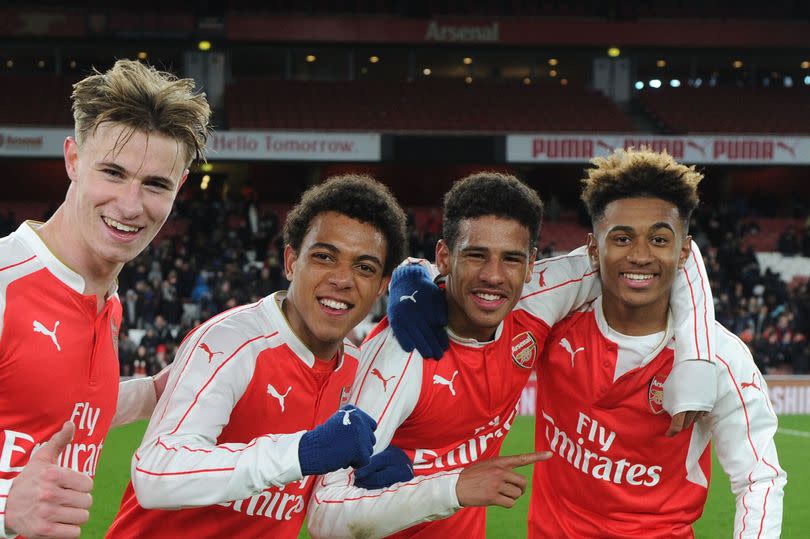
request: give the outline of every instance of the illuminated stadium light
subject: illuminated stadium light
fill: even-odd
[[[804,77],[803,81],[805,85],[810,85],[810,75]]]
[[[37,67],[41,69],[45,67],[45,60],[41,59],[37,61]]]
[[[6,67],[10,69],[13,68],[14,64],[14,63],[13,59],[8,59],[5,63]]]
[[[793,87],[793,81],[792,77],[788,76],[784,76],[783,83],[784,87],[789,88]]]
[[[430,68],[424,68],[422,71],[423,75],[427,76],[431,75],[432,72]]]
[[[662,68],[666,67],[667,63],[664,59],[659,59],[656,61],[656,65],[658,68]]]
[[[563,87],[564,86],[568,85],[568,79],[564,78],[563,77],[560,81],[560,83]]]
[[[552,77],[552,78],[557,76],[558,74],[557,70],[553,69],[548,72],[549,76]]]
[[[527,76],[528,77],[524,77],[523,81],[522,81],[524,85],[530,85],[532,82],[531,78]]]
[[[558,61],[556,58],[552,58],[548,60],[548,64],[553,67],[558,65]]]
[[[743,63],[741,60],[737,59],[732,62],[732,67],[736,69],[739,69],[743,67]]]
[[[71,69],[75,69],[77,65],[77,62],[74,60],[70,60],[69,62],[69,66]]]
[[[207,162],[200,165],[200,170],[207,173],[212,171],[214,167],[215,166],[211,163]]]
[[[212,45],[210,41],[205,40],[201,40],[198,44],[198,49],[201,51],[207,51],[211,49]]]
[[[703,82],[704,81],[700,78],[696,78],[693,85],[697,88],[702,86]]]
[[[148,55],[146,51],[139,51],[137,54],[137,58],[140,60],[146,60],[148,57]]]
[[[669,85],[673,88],[677,88],[681,86],[681,83],[679,79],[671,79]]]
[[[464,57],[463,59],[463,63],[466,65],[468,65],[472,64],[473,61],[471,57]]]
[[[202,176],[200,187],[201,190],[206,190],[208,187],[211,177],[207,174],[206,174]]]
[[[473,82],[473,78],[471,76],[467,76],[466,78],[465,76],[465,83],[470,84]]]
[[[315,62],[317,59],[317,57],[316,56],[312,54],[308,54],[305,58],[306,62],[311,63]]]
[[[373,64],[375,64],[379,62],[379,57],[375,55],[373,55],[369,58],[369,62]]]
[[[806,61],[802,61],[801,64],[800,63],[802,69],[810,69],[810,61],[804,60]]]
[[[641,90],[643,89],[645,85],[644,85],[643,81],[636,81],[634,85],[635,89],[637,90]]]
[[[609,47],[607,51],[608,56],[614,58],[620,56],[621,52],[619,48],[617,47]]]
[[[651,79],[649,82],[649,86],[652,88],[656,88],[656,89],[661,87],[661,81],[658,79]]]

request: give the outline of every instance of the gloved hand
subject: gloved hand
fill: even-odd
[[[303,435],[299,443],[298,455],[300,467],[303,475],[320,475],[351,466],[357,468],[368,465],[376,440],[373,432],[377,426],[376,422],[362,410],[352,405],[345,405],[326,421]]]
[[[444,292],[431,279],[428,270],[420,264],[408,264],[396,268],[392,275],[387,312],[389,323],[400,346],[407,352],[417,349],[424,358],[440,358],[449,345],[449,340],[446,329],[447,321],[447,304]]]
[[[371,490],[384,488],[396,483],[412,480],[414,476],[412,462],[403,450],[395,446],[390,446],[381,452],[371,457],[369,464],[355,471],[355,486]]]

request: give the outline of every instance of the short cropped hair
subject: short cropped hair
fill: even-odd
[[[543,203],[536,191],[524,184],[514,176],[495,172],[479,172],[458,180],[444,196],[443,239],[452,250],[458,240],[460,224],[462,220],[492,215],[500,218],[516,220],[529,230],[529,249],[533,248],[538,240],[543,213]]]
[[[331,177],[321,184],[309,188],[302,196],[301,200],[289,213],[283,229],[284,242],[298,252],[313,220],[320,214],[326,212],[336,212],[373,226],[383,234],[386,240],[387,248],[383,271],[384,276],[390,275],[395,267],[403,260],[407,251],[406,215],[387,187],[369,176],[354,174],[345,174]]]
[[[194,79],[179,79],[173,74],[159,71],[152,67],[135,60],[119,60],[107,71],[102,73],[94,69],[92,74],[73,85],[73,91],[71,96],[76,139],[79,146],[89,134],[94,134],[100,124],[107,122],[119,123],[131,129],[129,134],[118,141],[116,145],[124,145],[135,131],[156,132],[178,141],[184,149],[185,166],[189,165],[194,159],[204,160],[206,142],[210,132],[211,110],[204,93],[195,93]]]
[[[608,204],[618,199],[643,197],[660,198],[676,206],[687,231],[691,215],[699,203],[698,186],[704,176],[693,167],[677,163],[667,152],[654,152],[643,147],[638,150],[631,149],[626,150],[618,149],[608,157],[592,159],[593,168],[587,169],[587,177],[582,180],[584,186],[581,197],[594,224],[601,219]]]

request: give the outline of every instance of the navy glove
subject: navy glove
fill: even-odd
[[[298,454],[300,467],[303,475],[320,475],[351,466],[357,468],[364,466],[369,463],[376,439],[373,433],[377,426],[376,422],[362,410],[352,405],[345,405],[325,422],[304,434],[300,440]]]
[[[398,267],[392,274],[387,312],[389,323],[400,346],[407,352],[417,349],[424,358],[440,358],[449,345],[449,340],[446,329],[447,321],[447,304],[444,292],[433,282],[427,269],[420,264],[409,264]]]
[[[390,446],[383,451],[371,457],[370,463],[355,471],[355,486],[371,490],[385,488],[395,483],[412,480],[414,476],[412,462],[403,450],[395,446]]]

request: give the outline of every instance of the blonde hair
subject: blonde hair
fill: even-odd
[[[73,91],[71,97],[76,139],[79,146],[87,136],[95,133],[99,125],[106,122],[118,123],[130,128],[129,133],[116,143],[116,147],[123,146],[135,131],[156,132],[176,140],[184,147],[186,167],[195,159],[204,160],[205,148],[210,129],[211,110],[204,93],[195,93],[194,79],[179,79],[174,75],[133,60],[118,60],[111,69],[103,73],[94,69],[94,73],[73,85]]]
[[[687,227],[692,213],[699,203],[698,186],[704,176],[693,167],[677,163],[666,151],[658,153],[643,147],[638,150],[631,148],[626,150],[618,149],[608,157],[591,160],[593,167],[586,170],[587,177],[582,180],[584,187],[580,198],[585,204],[593,223],[603,216],[605,208],[610,202],[618,199],[643,197],[660,198],[673,204],[678,208],[680,216]]]

